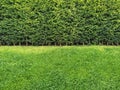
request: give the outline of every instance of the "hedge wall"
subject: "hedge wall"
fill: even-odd
[[[120,45],[120,0],[0,0],[0,45],[94,45],[92,44],[99,45]]]

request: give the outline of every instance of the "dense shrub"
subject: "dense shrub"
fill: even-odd
[[[103,45],[120,45],[120,0],[0,0],[0,45],[89,45],[93,44],[98,45],[98,44]]]

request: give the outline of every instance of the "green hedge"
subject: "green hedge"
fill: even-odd
[[[0,45],[94,45],[120,45],[120,0],[0,0]]]

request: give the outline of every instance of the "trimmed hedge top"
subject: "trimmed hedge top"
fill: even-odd
[[[0,0],[0,45],[94,45],[99,45],[97,44],[104,45],[120,45],[120,0]]]

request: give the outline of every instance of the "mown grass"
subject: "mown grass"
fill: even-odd
[[[86,46],[82,47],[76,46],[66,47],[68,46],[60,47],[11,47],[3,46],[5,47],[0,47],[0,90],[120,90],[120,47],[110,46],[109,47],[105,46]]]

